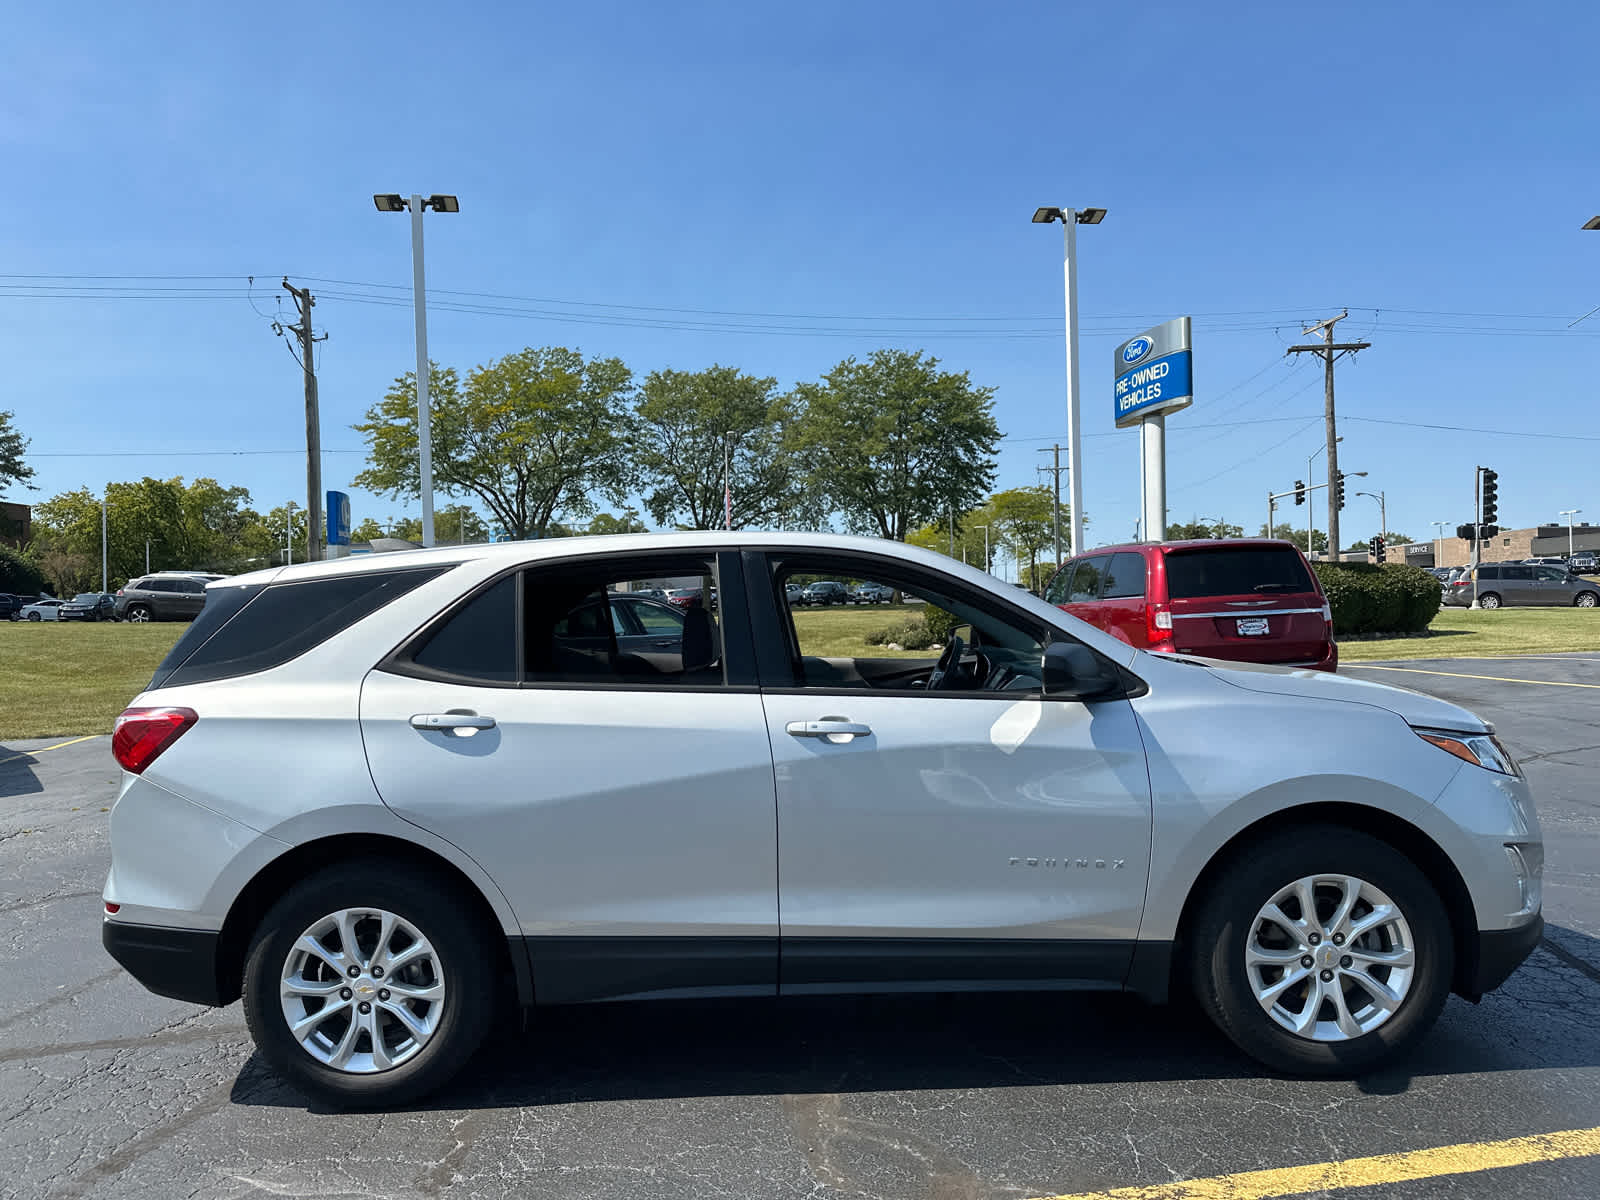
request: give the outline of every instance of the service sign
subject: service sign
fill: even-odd
[[[1181,317],[1158,326],[1120,345],[1115,351],[1114,370],[1114,419],[1118,429],[1134,425],[1146,418],[1179,410],[1191,404],[1193,399],[1191,334],[1191,318]]]
[[[346,546],[350,544],[350,503],[348,494],[331,490],[326,493],[326,516],[327,532],[326,541],[329,546]]]

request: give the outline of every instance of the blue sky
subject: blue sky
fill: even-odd
[[[0,129],[9,185],[0,218],[0,338],[8,368],[0,402],[30,439],[39,490],[18,500],[145,475],[207,475],[249,487],[262,510],[305,495],[299,371],[269,327],[284,273],[317,291],[325,484],[344,485],[363,463],[352,424],[413,361],[407,221],[373,211],[373,191],[457,192],[462,213],[428,217],[431,354],[462,369],[527,345],[562,344],[624,358],[636,371],[726,363],[791,384],[881,345],[924,349],[996,390],[1001,487],[1035,482],[1041,447],[1065,434],[1059,228],[1028,223],[1038,204],[1104,205],[1110,217],[1080,235],[1085,504],[1093,543],[1130,537],[1138,505],[1137,435],[1111,426],[1112,347],[1160,319],[1194,314],[1197,403],[1168,421],[1170,514],[1261,524],[1267,490],[1290,487],[1322,440],[1319,365],[1283,355],[1302,325],[1350,307],[1340,337],[1366,336],[1374,347],[1338,369],[1342,465],[1388,496],[1390,527],[1427,538],[1433,520],[1469,520],[1473,465],[1499,469],[1502,525],[1533,525],[1575,506],[1600,523],[1590,467],[1600,443],[1593,382],[1600,317],[1566,328],[1600,302],[1600,234],[1578,230],[1600,208],[1598,8],[1584,3],[1518,6],[1389,4],[1295,10],[1279,6],[1112,5],[750,4],[20,6],[9,12]],[[514,315],[449,310],[447,292],[526,296]],[[1377,529],[1376,504],[1353,496],[1344,516],[1345,541]],[[356,493],[354,519],[404,514],[406,504]]]

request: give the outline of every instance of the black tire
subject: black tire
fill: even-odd
[[[42,616],[38,613],[27,613],[27,619],[32,622],[38,622],[42,621]]]
[[[260,1053],[281,1074],[309,1094],[342,1108],[386,1107],[409,1102],[441,1087],[468,1062],[493,1024],[497,1009],[496,956],[490,934],[466,899],[425,874],[378,860],[360,860],[324,869],[292,887],[265,916],[253,935],[244,970],[243,1003],[247,1024]],[[430,1039],[411,1058],[387,1070],[363,1075],[342,1071],[316,1060],[289,1032],[279,994],[285,963],[300,935],[320,918],[343,909],[367,906],[388,910],[415,926],[435,949],[445,989],[445,1012]]]
[[[1501,597],[1495,593],[1491,592],[1480,595],[1479,604],[1482,609],[1488,609],[1492,610],[1500,608],[1502,605]]]
[[[1285,831],[1253,844],[1218,874],[1191,927],[1191,978],[1202,1009],[1242,1051],[1270,1067],[1290,1074],[1323,1076],[1359,1074],[1408,1051],[1433,1026],[1449,994],[1454,967],[1454,947],[1448,914],[1434,887],[1410,860],[1387,843],[1344,827],[1318,825]],[[1377,887],[1397,906],[1410,929],[1415,956],[1414,979],[1395,1013],[1367,1034],[1336,1042],[1317,1041],[1297,1035],[1274,1020],[1256,998],[1245,964],[1246,945],[1258,912],[1281,889],[1299,879],[1322,873],[1352,875]]]
[[[1574,606],[1582,608],[1593,608],[1600,604],[1600,595],[1590,591],[1582,591],[1574,598]]]

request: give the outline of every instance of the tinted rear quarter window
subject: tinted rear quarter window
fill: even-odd
[[[412,664],[430,674],[448,678],[462,678],[514,684],[519,676],[515,645],[517,575],[508,575],[471,599],[431,633],[424,644],[411,655]]]
[[[150,687],[173,686],[234,677],[282,665],[320,644],[418,586],[442,573],[447,566],[358,573],[289,583],[240,587],[237,600],[231,587],[218,588],[158,670]]]
[[[1314,592],[1316,588],[1299,553],[1287,547],[1239,547],[1223,549],[1197,549],[1172,552],[1166,556],[1166,572],[1169,597],[1174,600],[1233,595],[1276,594]]]

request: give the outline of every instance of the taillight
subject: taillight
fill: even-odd
[[[115,721],[112,745],[113,756],[122,768],[138,775],[199,718],[194,710],[183,707],[128,708]]]
[[[1147,630],[1147,648],[1153,650],[1171,651],[1173,620],[1171,611],[1164,603],[1153,601],[1146,604]]]

